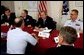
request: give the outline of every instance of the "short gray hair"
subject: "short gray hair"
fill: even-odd
[[[67,26],[64,27],[63,26],[60,30],[60,33],[59,34],[63,37],[64,41],[65,41],[69,44],[71,44],[75,42],[77,38],[77,33],[75,29],[71,27]]]

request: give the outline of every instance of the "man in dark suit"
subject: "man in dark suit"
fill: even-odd
[[[4,25],[14,25],[14,19],[16,18],[15,13],[12,13],[9,9],[5,9],[5,11],[3,15],[1,15],[1,23],[2,27]]]
[[[25,24],[25,26],[30,27],[34,27],[36,24],[36,20],[31,17],[33,16],[28,15],[28,11],[27,10],[23,10],[21,14],[21,16],[24,20]]]
[[[40,18],[38,18],[37,25],[36,26],[40,28],[45,28],[46,27],[50,29],[55,29],[56,28],[56,24],[54,20],[53,22],[53,18],[49,17],[46,13],[45,11],[41,11],[40,14]]]
[[[65,26],[66,27],[62,27],[61,29],[58,37],[59,41],[58,43],[60,46],[56,48],[52,48],[48,49],[47,54],[48,55],[57,55],[55,54],[59,55],[61,54],[64,55],[69,55],[67,54],[71,55],[76,54],[80,54],[81,55],[83,53],[82,50],[83,49],[75,48],[74,49],[73,43],[76,41],[77,37],[77,33],[75,29],[71,27]]]

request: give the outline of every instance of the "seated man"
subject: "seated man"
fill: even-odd
[[[58,54],[56,55],[60,54],[58,55],[63,54],[64,55],[65,54],[66,55],[70,54],[71,55],[76,54],[80,54],[81,55],[82,53],[82,49],[74,48],[74,46],[72,44],[76,41],[77,37],[77,33],[75,29],[71,27],[67,26],[61,28],[58,38],[59,40],[58,44],[61,45],[56,48],[51,48],[48,50],[46,55],[54,55]]]
[[[66,21],[64,25],[65,26],[70,26],[76,29],[78,33],[79,32],[83,32],[83,20],[82,22],[79,18],[78,20],[78,10],[74,9],[72,10],[71,11],[70,18],[71,20]]]
[[[36,26],[40,28],[44,28],[47,27],[49,29],[55,29],[56,28],[56,24],[53,20],[53,18],[52,18],[48,16],[47,16],[46,12],[42,11],[41,10],[40,15],[42,17],[38,18],[38,20]]]
[[[16,16],[15,17],[15,13],[12,13],[9,9],[5,9],[5,11],[3,15],[1,17],[1,23],[2,27],[4,25],[14,25],[14,20]]]
[[[21,18],[16,18],[15,20],[15,24],[16,28],[12,30],[9,30],[7,34],[7,53],[10,54],[24,54],[25,53],[26,45],[27,47],[27,42],[33,45],[34,47],[36,45],[38,38],[36,37],[34,38],[33,36],[26,32],[21,29],[24,27],[24,20]]]
[[[28,16],[28,11],[27,10],[23,10],[21,14],[21,16],[24,20],[25,24],[25,26],[32,27],[34,27],[36,24],[36,20],[34,19],[29,15]]]

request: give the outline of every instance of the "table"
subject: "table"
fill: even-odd
[[[9,31],[9,26],[1,26],[1,32],[7,33],[8,29]],[[5,42],[6,40],[6,38],[0,38],[1,40],[1,42]]]
[[[83,50],[83,33],[80,33],[80,38],[78,38],[74,44],[75,46],[75,48],[82,48]]]
[[[45,39],[40,38],[37,45],[33,48],[33,50],[40,53],[41,51],[41,53],[45,52],[48,48],[54,47],[58,46],[57,45],[54,40],[53,38],[57,36],[58,36],[59,32],[59,30],[53,30],[52,32],[51,30],[50,37]],[[83,33],[80,33],[80,38],[78,38],[76,42],[74,44],[75,48],[83,48]],[[29,27],[24,27],[23,30],[26,31],[31,34],[32,33],[36,33],[39,34],[37,32],[33,31],[33,28]],[[6,32],[6,34],[9,28],[9,26],[1,26],[1,32]]]

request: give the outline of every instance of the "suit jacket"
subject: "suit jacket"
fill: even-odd
[[[2,16],[1,23],[2,24],[6,22],[10,24],[8,25],[14,25],[14,19],[16,18],[15,13],[11,13],[9,18],[9,20],[5,14]]]
[[[83,50],[78,48],[74,48],[73,46],[68,46],[62,45],[61,47],[53,48],[48,49],[47,53],[45,54],[50,55],[57,55],[55,54],[60,55],[67,55],[70,54],[68,55],[78,54],[76,55],[80,54],[81,55],[83,52]]]
[[[36,24],[36,20],[32,18],[32,16],[27,15],[25,19],[24,18],[25,26],[32,25],[34,27]]]
[[[54,23],[53,19],[51,17],[47,16],[45,22],[44,21],[42,18],[39,18],[37,22],[37,26],[36,24],[37,27],[43,27],[41,28],[48,27],[50,29],[55,29],[56,27],[56,23]]]

